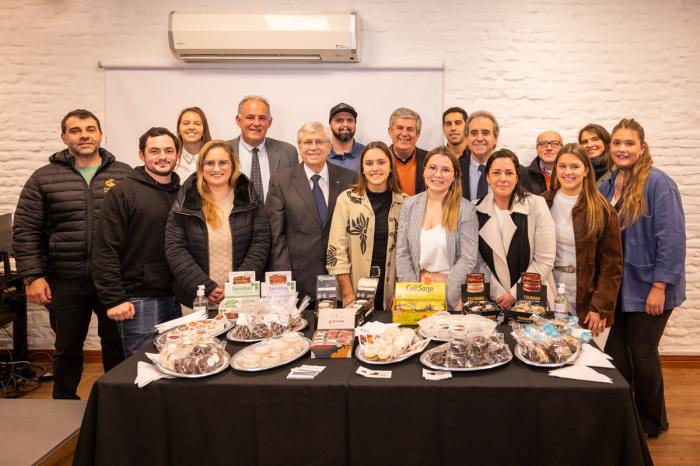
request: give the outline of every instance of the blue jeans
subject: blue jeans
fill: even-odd
[[[128,357],[134,353],[142,346],[153,338],[157,332],[154,325],[183,316],[180,305],[176,300],[174,296],[164,296],[160,297],[136,297],[128,299],[135,307],[134,319],[117,322],[124,352],[124,356]]]

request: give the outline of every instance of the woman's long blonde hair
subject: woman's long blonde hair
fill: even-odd
[[[586,168],[587,172],[583,181],[583,185],[575,207],[584,209],[587,228],[586,235],[586,239],[599,239],[603,232],[608,219],[609,209],[607,200],[600,193],[597,188],[595,178],[595,170],[583,146],[577,143],[570,143],[563,146],[558,153],[555,159],[552,174],[551,190],[555,190],[560,189],[561,185],[557,177],[556,167],[561,156],[569,154],[575,156]]]
[[[220,228],[223,222],[223,214],[212,197],[209,187],[203,176],[204,164],[210,151],[216,148],[221,148],[227,153],[232,169],[228,184],[232,190],[240,174],[239,164],[231,146],[226,142],[222,140],[212,140],[204,145],[201,150],[197,162],[196,181],[197,189],[202,201],[202,209],[206,222],[216,229]]]
[[[639,220],[647,212],[647,207],[644,195],[644,189],[653,163],[654,162],[645,139],[644,128],[635,120],[630,118],[628,119],[622,119],[613,129],[611,136],[611,147],[617,131],[621,129],[631,130],[637,134],[643,151],[639,159],[630,169],[626,170],[625,178],[622,193],[622,203],[618,211],[621,228],[625,229]],[[622,177],[622,172],[617,175]]]
[[[441,226],[448,228],[450,232],[455,232],[457,228],[459,219],[460,205],[462,197],[461,180],[461,172],[458,160],[452,152],[445,146],[439,146],[429,152],[424,159],[424,171],[427,170],[428,165],[431,158],[436,155],[442,155],[449,158],[453,166],[454,178],[443,201]]]

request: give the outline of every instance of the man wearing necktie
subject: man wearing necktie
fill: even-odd
[[[466,136],[467,146],[471,154],[468,163],[468,179],[463,179],[463,196],[476,204],[482,198],[490,191],[486,180],[485,165],[491,155],[494,151],[499,137],[500,129],[497,121],[494,115],[486,111],[477,111],[469,115],[466,124],[467,132]],[[527,174],[527,168],[521,165],[519,169],[520,182],[526,190],[530,192],[530,186]]]
[[[268,101],[262,96],[245,96],[239,104],[236,122],[241,131],[241,135],[233,140],[228,141],[240,162],[240,171],[250,179],[256,192],[261,199],[266,199],[271,175],[282,169],[289,168],[298,164],[297,152],[292,144],[266,137],[267,132],[273,122]]]
[[[356,181],[356,173],[326,162],[330,152],[331,142],[330,132],[320,122],[312,122],[302,125],[297,136],[299,153],[303,159],[303,163],[273,174],[266,200],[266,208],[269,218],[272,236],[272,243],[270,259],[270,271],[291,271],[296,282],[300,298],[307,294],[315,301],[316,275],[325,274],[325,256],[331,219],[337,196]]]
[[[467,189],[463,192],[463,196],[475,203],[488,193],[488,186],[486,182],[485,171],[485,164],[495,148],[499,133],[499,127],[495,118],[491,113],[484,111],[478,111],[471,114],[468,118],[466,123],[467,131],[467,145],[471,153],[468,168],[468,178]]]

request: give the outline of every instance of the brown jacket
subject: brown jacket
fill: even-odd
[[[607,222],[601,236],[597,240],[585,238],[588,224],[584,209],[576,205],[572,210],[572,219],[575,239],[576,259],[576,309],[581,325],[589,310],[598,313],[601,318],[606,318],[606,326],[611,326],[614,318],[614,312],[622,279],[623,264],[622,259],[620,230],[618,219],[612,208],[606,202],[607,210]],[[551,209],[556,191],[549,190],[542,194]]]

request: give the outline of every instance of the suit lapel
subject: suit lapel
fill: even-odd
[[[239,159],[239,154],[240,136],[239,136],[230,141],[230,144],[233,152],[236,159]]]
[[[419,197],[414,208],[415,209],[408,227],[408,233],[407,235],[409,239],[413,238],[413,241],[409,241],[409,244],[415,244],[420,246],[420,241],[427,200],[427,195],[423,192],[417,195]],[[420,271],[420,247],[412,247],[410,250],[414,266],[416,270]]]
[[[513,237],[516,230],[516,227],[510,215],[504,219],[503,231],[502,235],[503,249],[506,255],[511,243]]]
[[[493,259],[496,278],[507,291],[511,288],[509,270],[507,260],[507,250],[512,239],[515,227],[510,217],[505,218],[503,235],[500,231],[491,192],[477,206],[477,210],[488,215],[489,219],[480,230],[479,234],[493,252]]]
[[[279,168],[280,160],[279,148],[274,140],[267,138],[265,143],[266,147],[269,169],[270,167],[270,173],[271,175],[277,172]]]
[[[341,183],[335,166],[326,162],[327,167],[328,165],[329,181],[328,213],[328,217],[326,220],[326,224],[329,224],[334,211],[335,206],[337,198],[341,191]]]
[[[465,167],[462,174],[463,187],[463,191],[462,196],[471,201],[470,179],[470,175],[471,155],[462,155],[462,157],[466,157]]]
[[[307,178],[304,169],[304,165],[300,164],[294,168],[293,173],[292,185],[304,202],[309,210],[312,212],[314,218],[319,225],[319,226],[323,226],[321,222],[317,207]]]

